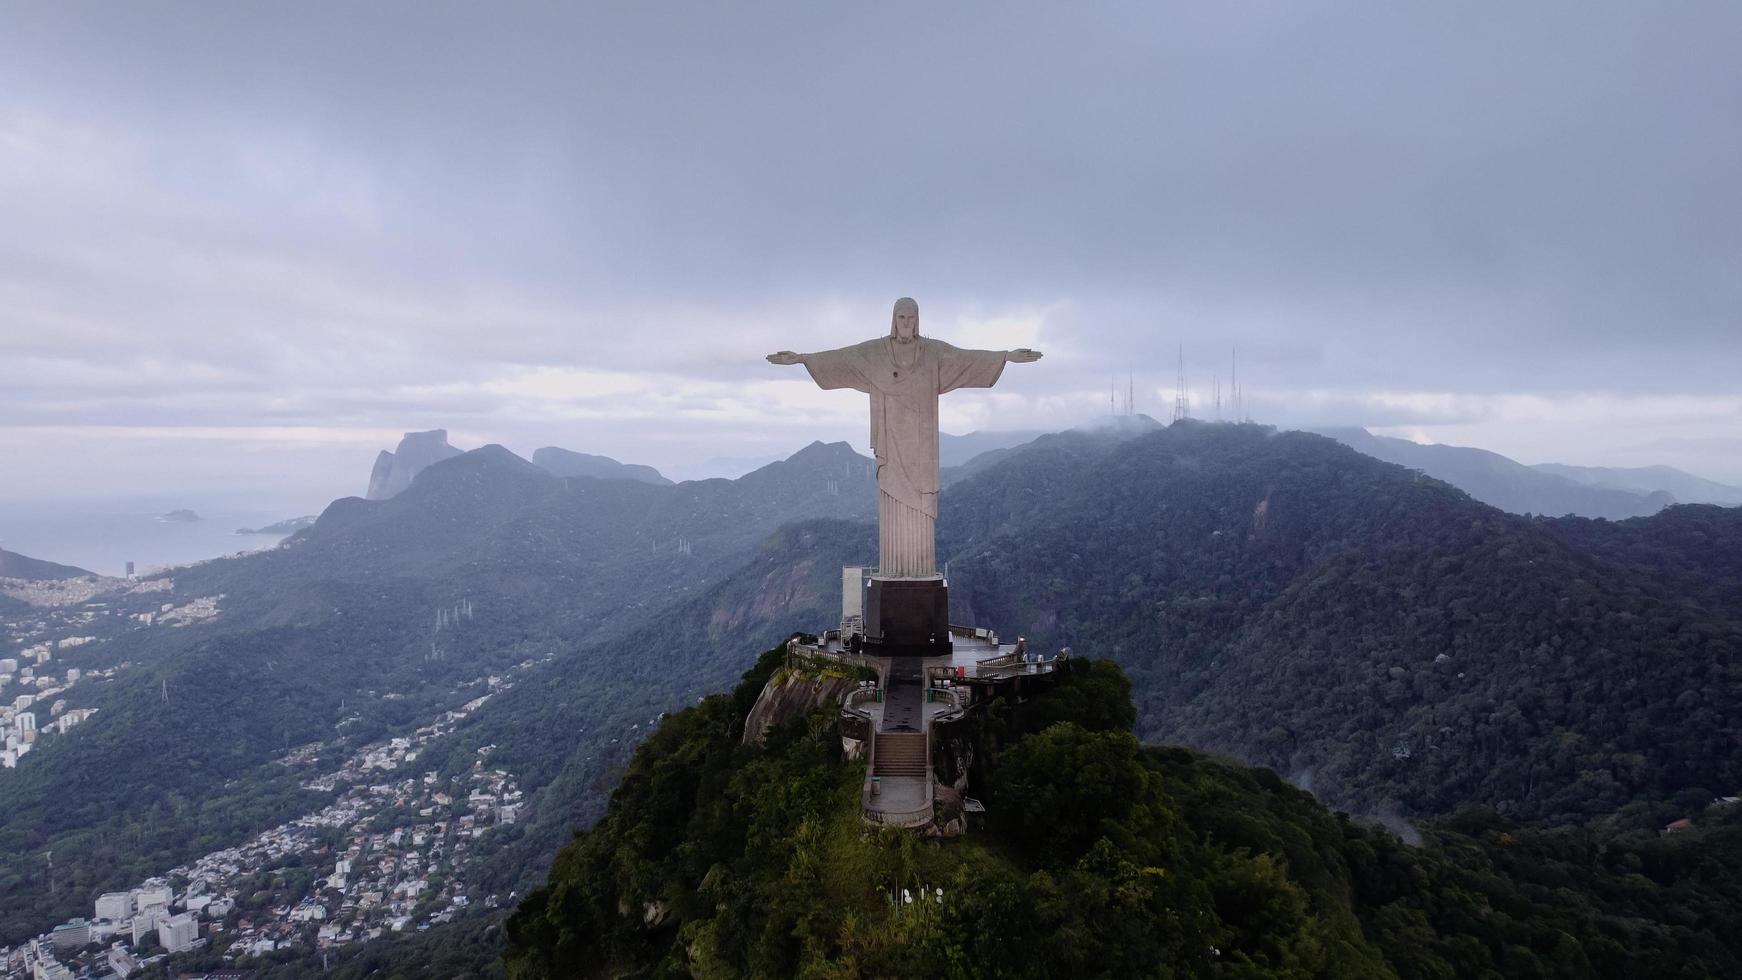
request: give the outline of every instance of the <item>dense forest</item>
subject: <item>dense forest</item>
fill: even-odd
[[[1331,812],[1266,769],[1250,769],[1181,748],[1144,747],[1132,734],[1129,684],[1111,662],[1077,663],[1058,688],[1023,705],[995,705],[978,733],[988,824],[958,839],[937,841],[862,826],[856,805],[863,764],[843,761],[831,716],[795,720],[758,747],[741,744],[741,719],[781,656],[768,653],[735,689],[671,717],[637,751],[601,822],[561,851],[546,885],[526,898],[508,924],[510,976],[1006,976],[1586,977],[1723,976],[1742,970],[1742,939],[1729,926],[1742,912],[1742,807],[1702,809],[1694,830],[1665,836],[1654,825],[1663,813],[1645,807],[1578,830],[1536,831],[1477,808],[1424,828],[1420,848]]]
[[[740,479],[660,487],[632,481],[555,477],[494,446],[431,466],[408,491],[388,501],[340,500],[287,547],[177,570],[172,591],[147,597],[150,602],[222,595],[220,616],[200,626],[125,630],[79,650],[81,666],[129,665],[88,697],[99,713],[72,737],[51,739],[0,781],[0,944],[19,942],[73,915],[89,915],[93,899],[318,808],[331,798],[298,787],[308,774],[277,762],[293,749],[320,744],[316,764],[336,763],[361,745],[410,730],[478,695],[477,683],[490,674],[516,678],[519,684],[472,722],[459,752],[430,752],[431,767],[455,771],[479,745],[496,744],[533,799],[529,819],[491,841],[480,873],[508,893],[520,879],[535,880],[568,833],[596,815],[629,748],[661,710],[681,706],[739,673],[738,656],[792,629],[790,621],[838,616],[839,567],[875,545],[866,524],[828,524],[830,515],[864,517],[875,511],[869,464],[843,444],[817,445]],[[437,629],[437,611],[465,601],[471,614]],[[624,656],[625,649],[663,649],[660,656]]]
[[[1501,513],[1438,481],[1372,459],[1322,437],[1252,426],[1183,423],[1120,444],[1069,434],[1044,438],[951,489],[940,519],[958,617],[1028,635],[1031,643],[1116,658],[1134,677],[1143,739],[1219,749],[1271,766],[1339,808],[1443,815],[1471,802],[1548,825],[1600,816],[1635,801],[1706,800],[1742,789],[1742,621],[1736,589],[1742,525],[1735,510],[1691,506],[1625,522],[1533,519]]]
[[[1251,426],[1181,423],[1163,430],[1051,435],[954,474],[939,525],[958,620],[1118,662],[1131,680],[1139,742],[1195,745],[1265,765],[1339,810],[1444,825],[1485,810],[1511,839],[1604,848],[1683,816],[1698,820],[1711,799],[1740,789],[1738,650],[1742,650],[1742,510],[1683,506],[1624,523],[1507,516],[1423,475],[1362,456],[1324,438]],[[875,555],[869,463],[843,446],[817,446],[741,480],[665,486],[555,477],[492,447],[430,467],[411,490],[387,502],[340,501],[287,548],[178,572],[173,598],[224,594],[220,619],[188,629],[143,631],[79,650],[133,663],[95,696],[101,714],[0,783],[0,939],[22,937],[89,909],[93,897],[322,805],[279,761],[289,749],[320,743],[319,764],[474,697],[477,679],[498,672],[517,681],[424,754],[430,769],[458,773],[487,745],[529,794],[523,819],[483,838],[469,876],[498,895],[526,895],[573,832],[592,824],[655,719],[731,682],[750,651],[838,616],[839,567]],[[440,927],[404,949],[425,964],[456,955]],[[476,614],[435,634],[435,610],[465,600]]]

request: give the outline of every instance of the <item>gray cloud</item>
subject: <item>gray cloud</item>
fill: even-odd
[[[861,438],[850,407],[786,389],[758,355],[775,347],[829,347],[879,331],[894,295],[918,295],[930,330],[952,337],[991,319],[1019,324],[1050,356],[995,396],[959,395],[956,422],[1010,428],[1102,409],[1107,382],[1128,372],[1164,415],[1180,344],[1199,404],[1235,344],[1267,421],[1390,425],[1549,459],[1564,446],[1591,462],[1666,462],[1742,480],[1742,421],[1733,408],[1742,348],[1742,13],[1732,4],[1546,4],[1517,9],[1263,3],[1195,7],[1014,5],[471,7],[412,4],[10,6],[0,47],[0,427],[14,426],[12,473],[53,471],[75,442],[39,434],[58,427],[300,427],[329,442],[334,474],[364,453],[349,434],[439,425],[525,446],[554,442],[661,463],[774,453],[810,436]],[[576,391],[553,391],[538,369],[575,370]],[[1527,404],[1587,413],[1548,426]],[[729,385],[775,385],[734,398]],[[166,483],[180,460],[159,453]],[[188,453],[230,445],[189,439]]]

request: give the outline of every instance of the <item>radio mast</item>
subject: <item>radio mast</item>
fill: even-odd
[[[1176,395],[1173,413],[1173,421],[1177,422],[1189,418],[1189,403],[1187,395],[1185,376],[1183,365],[1183,344],[1178,347],[1178,370],[1176,382]]]

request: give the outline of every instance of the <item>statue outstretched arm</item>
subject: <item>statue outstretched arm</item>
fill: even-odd
[[[817,385],[826,390],[845,388],[866,392],[870,391],[870,384],[861,368],[861,359],[858,346],[808,353],[801,353],[785,350],[768,355],[766,359],[772,364],[781,365],[803,364]]]

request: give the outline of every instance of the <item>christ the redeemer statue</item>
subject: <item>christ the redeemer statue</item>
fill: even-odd
[[[1007,351],[965,350],[918,334],[918,304],[908,297],[895,302],[890,335],[839,349],[803,354],[785,350],[768,356],[770,362],[783,365],[803,364],[821,389],[852,389],[870,394],[870,443],[876,461],[879,492],[879,577],[905,579],[936,577],[934,534],[939,488],[939,395],[960,388],[994,386],[1008,362],[1033,362],[1043,355],[1027,348]]]

